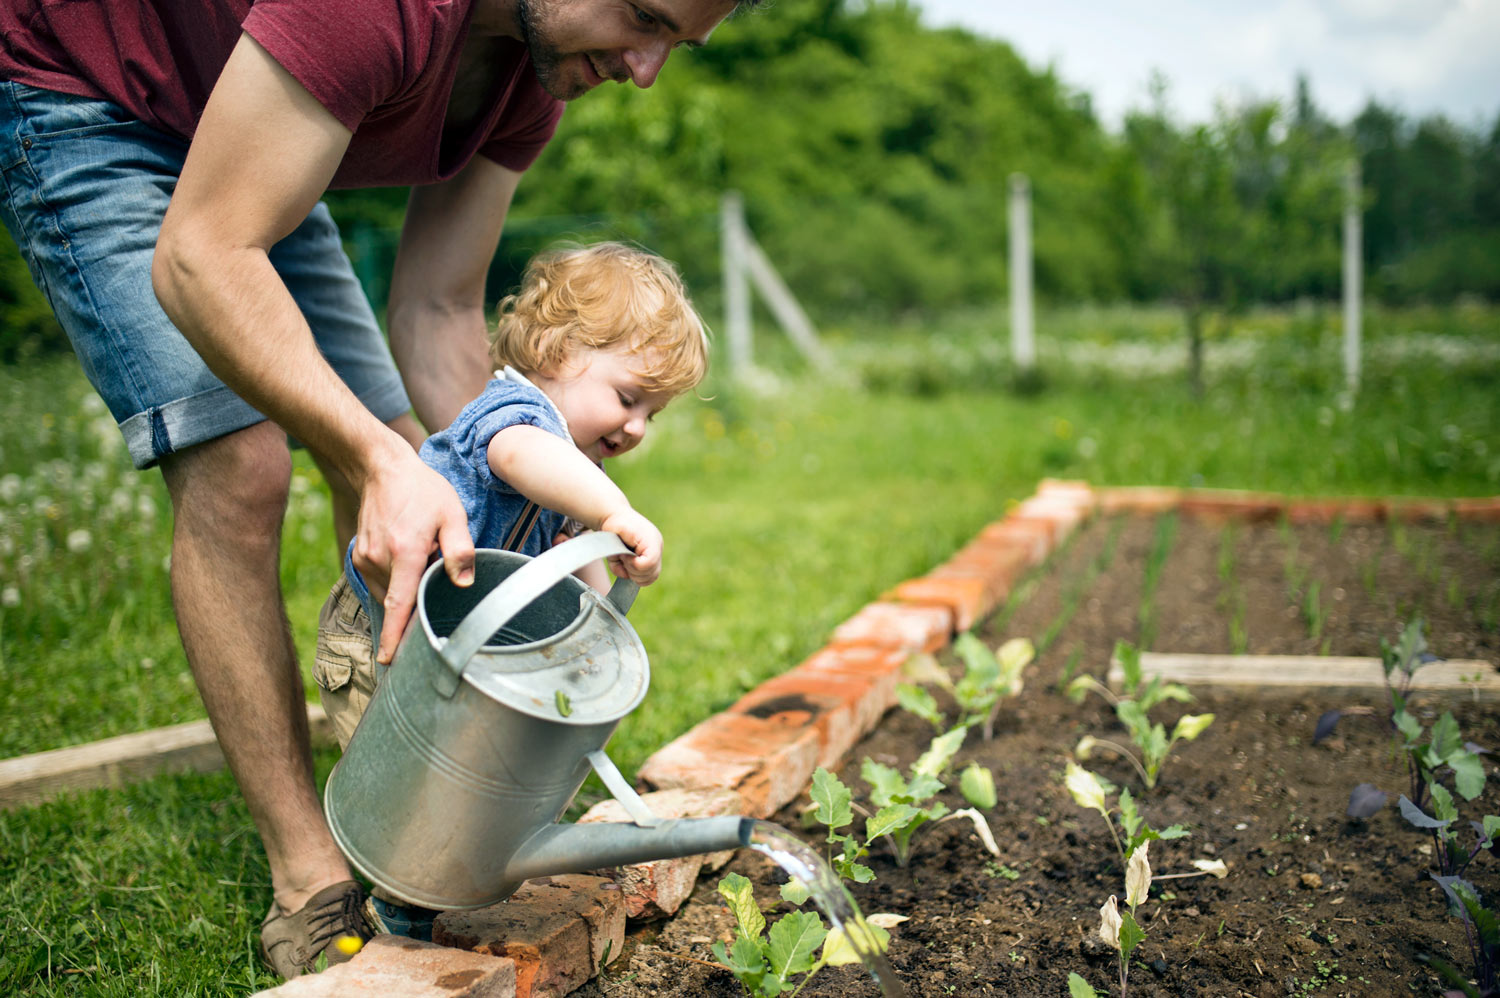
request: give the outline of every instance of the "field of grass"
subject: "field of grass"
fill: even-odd
[[[1003,312],[976,312],[932,322],[825,331],[846,379],[806,374],[767,330],[758,346],[778,384],[755,392],[718,383],[660,416],[646,445],[611,469],[638,507],[661,525],[668,541],[662,581],[641,595],[631,617],[652,658],[652,689],[644,705],[621,725],[610,752],[628,775],[659,745],[823,644],[833,627],[896,582],[925,572],[1050,475],[1105,484],[1194,485],[1342,495],[1492,495],[1500,492],[1500,309],[1471,306],[1372,315],[1361,392],[1344,392],[1335,309],[1260,311],[1211,328],[1207,392],[1194,398],[1180,370],[1179,320],[1167,309],[1072,309],[1040,316],[1042,379],[1020,392],[1006,362]],[[166,567],[171,516],[158,475],[131,471],[113,426],[69,358],[0,372],[0,758],[203,716],[173,626]],[[229,777],[213,775],[161,778],[123,791],[95,792],[0,816],[0,992],[41,995],[243,994],[272,983],[253,960],[254,933],[269,901],[263,854]],[[310,661],[317,611],[338,568],[324,494],[312,463],[300,455],[285,529],[283,580],[299,648]]]

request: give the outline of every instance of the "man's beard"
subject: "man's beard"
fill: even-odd
[[[544,90],[558,100],[569,101],[582,95],[588,89],[579,90],[577,84],[567,80],[562,68],[563,56],[547,37],[545,29],[542,25],[544,14],[540,14],[533,8],[546,6],[550,0],[517,0],[516,16],[523,41],[527,47],[536,75]]]

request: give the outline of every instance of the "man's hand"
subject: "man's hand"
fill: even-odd
[[[650,520],[634,510],[630,508],[611,514],[603,520],[600,530],[617,534],[635,552],[634,556],[618,555],[608,559],[613,573],[620,578],[628,578],[639,585],[648,585],[656,581],[660,574],[663,545],[663,535]]]
[[[451,485],[409,451],[402,458],[386,463],[366,480],[362,494],[352,561],[384,608],[384,619],[378,642],[378,662],[388,665],[404,632],[414,606],[421,576],[435,553],[441,553],[449,579],[457,586],[470,586],[474,576],[475,551],[465,511]]]

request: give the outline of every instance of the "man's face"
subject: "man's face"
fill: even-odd
[[[551,95],[564,101],[575,99],[604,81],[631,82],[644,89],[651,86],[673,48],[680,45],[693,46],[705,44],[712,30],[734,10],[735,0],[518,0],[517,17],[540,82]]]

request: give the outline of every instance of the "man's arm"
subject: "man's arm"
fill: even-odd
[[[409,203],[392,279],[388,315],[391,346],[419,420],[432,432],[449,425],[464,405],[479,395],[490,376],[484,295],[485,281],[520,174],[477,156],[457,176],[443,183],[413,189]]]
[[[303,220],[325,190],[352,135],[253,39],[241,36],[207,104],[161,230],[153,266],[153,285],[166,313],[225,383],[288,431],[334,463],[361,495],[355,564],[384,595],[385,626],[381,639],[382,657],[394,650],[414,601],[417,583],[433,550],[441,546],[450,576],[461,586],[472,580],[473,548],[464,511],[450,485],[419,461],[409,445],[366,410],[322,358],[299,310],[268,260],[269,249]]]
[[[614,532],[635,552],[634,556],[613,556],[609,560],[617,575],[645,586],[660,576],[663,537],[653,523],[632,508],[626,495],[570,441],[535,426],[520,424],[505,428],[492,437],[485,456],[492,472],[528,499],[577,520],[592,529]]]

